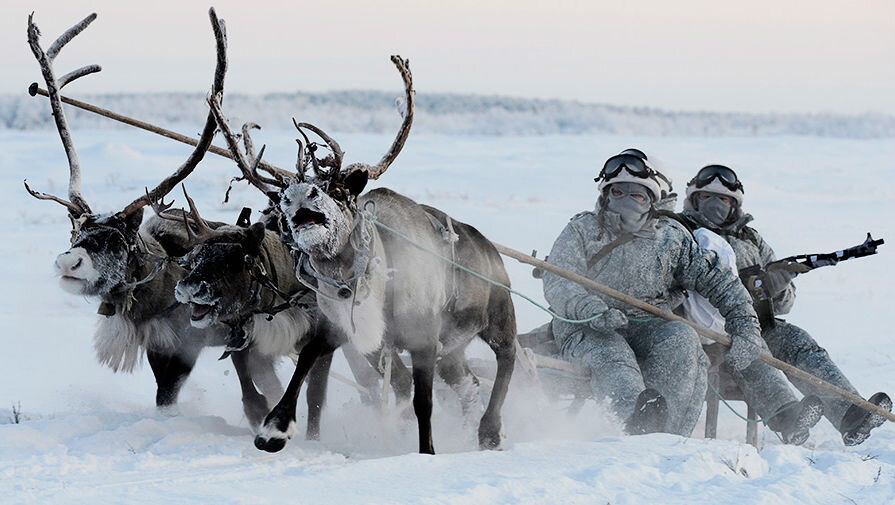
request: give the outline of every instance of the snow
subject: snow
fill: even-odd
[[[416,96],[414,134],[479,135],[496,136],[563,134],[580,134],[728,136],[758,136],[803,135],[844,138],[878,138],[895,136],[895,116],[877,113],[847,115],[830,113],[748,113],[665,110],[654,108],[585,103],[567,100],[528,99],[494,95],[464,95],[420,92]],[[275,93],[256,95],[227,93],[228,114],[234,119],[247,118],[269,129],[291,128],[288,112],[300,110],[301,120],[317,124],[327,124],[329,130],[344,132],[391,133],[398,113],[397,101],[402,97],[399,86],[394,92],[354,91]],[[203,115],[204,100],[202,93],[127,93],[84,95],[73,92],[78,99],[155,124],[190,124]],[[0,95],[0,130],[53,129],[52,119],[46,112],[46,99],[21,95]],[[131,128],[78,109],[71,109],[67,114],[72,123],[84,128]]]
[[[895,427],[887,423],[862,445],[847,449],[827,421],[822,420],[804,447],[783,446],[764,426],[759,429],[759,450],[743,444],[744,423],[724,409],[720,413],[719,440],[703,440],[701,423],[691,439],[661,434],[626,438],[601,405],[588,401],[577,415],[569,414],[567,400],[553,401],[527,388],[520,374],[514,379],[503,415],[507,438],[504,451],[480,452],[452,393],[439,393],[433,420],[436,457],[417,455],[415,421],[404,405],[381,412],[363,405],[353,388],[331,380],[320,442],[302,441],[305,408],[300,401],[297,437],[276,455],[257,451],[241,407],[237,380],[229,362],[217,361],[219,349],[206,349],[184,388],[175,412],[158,413],[154,407],[154,382],[148,365],[138,366],[133,374],[116,373],[95,363],[92,344],[97,304],[61,291],[52,271],[54,256],[68,248],[69,225],[62,206],[29,198],[20,182],[26,176],[34,189],[64,195],[68,166],[55,131],[0,131],[0,194],[7,207],[0,217],[4,233],[0,248],[0,340],[0,503],[269,503],[284,498],[290,503],[591,503],[600,504],[671,503],[839,503],[890,504],[895,502]],[[867,230],[884,239],[895,237],[895,190],[890,182],[895,139],[864,140],[790,136],[709,138],[563,135],[501,137],[413,134],[400,157],[379,182],[474,225],[496,242],[543,257],[570,216],[593,205],[595,187],[589,182],[607,156],[634,145],[664,159],[679,192],[698,167],[716,162],[732,165],[746,181],[746,208],[756,216],[756,226],[781,256],[806,252],[826,252],[861,243]],[[789,320],[814,334],[865,396],[879,390],[895,392],[895,358],[888,329],[895,281],[895,258],[885,245],[878,255],[822,269],[797,279],[799,298]],[[74,135],[84,172],[84,195],[96,211],[118,210],[179,165],[191,149],[146,133],[124,130],[75,130]],[[243,204],[259,210],[262,200],[254,190],[237,185],[228,204],[220,204],[235,166],[210,154],[186,183],[205,217],[233,222]],[[376,161],[391,142],[391,134],[337,134],[347,161]],[[292,131],[263,130],[255,144],[267,143],[266,159],[286,168],[294,163]],[[541,287],[524,264],[506,261],[514,287],[541,300]],[[520,332],[547,321],[544,313],[516,298]],[[493,360],[489,350],[478,343],[469,355]],[[12,408],[20,403],[23,422],[12,424]],[[333,366],[342,375],[351,375],[340,355]],[[285,361],[278,372],[285,380],[292,366]]]

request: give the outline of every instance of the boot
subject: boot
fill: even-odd
[[[823,414],[823,405],[820,399],[814,395],[808,395],[798,402],[794,401],[786,404],[779,409],[777,413],[765,422],[769,428],[778,433],[784,443],[794,445],[802,445],[809,437],[810,429],[818,423]]]
[[[667,403],[664,397],[656,390],[649,388],[641,392],[638,397],[634,411],[625,423],[626,432],[630,435],[648,434],[665,431],[665,428],[668,415]]]
[[[868,438],[871,430],[882,425],[885,421],[885,417],[879,414],[870,412],[856,405],[852,405],[846,412],[840,425],[840,430],[844,444],[848,446],[858,445]],[[878,392],[871,396],[868,400],[871,403],[891,412],[892,408],[892,400],[886,393]]]

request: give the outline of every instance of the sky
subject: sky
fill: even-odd
[[[250,93],[368,89],[401,91],[401,82],[387,57],[395,52],[411,59],[416,91],[570,99],[584,102],[696,111],[895,113],[895,29],[895,3],[891,0],[751,0],[747,2],[711,1],[602,1],[454,0],[447,2],[388,0],[269,1],[219,0],[212,4],[227,22],[231,63],[227,86],[228,91]],[[21,93],[41,75],[24,38],[27,16],[33,10],[47,48],[59,34],[94,10],[100,17],[62,52],[56,63],[58,76],[85,64],[98,63],[105,69],[66,88],[67,94],[106,92],[205,91],[210,85],[215,52],[205,2],[158,0],[135,2],[123,0],[0,0],[0,93]]]

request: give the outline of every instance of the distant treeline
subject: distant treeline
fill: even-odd
[[[613,134],[659,136],[751,136],[796,135],[849,138],[895,137],[895,116],[876,114],[861,115],[776,113],[761,114],[669,111],[652,108],[627,107],[558,100],[523,99],[510,97],[444,94],[418,94],[414,132],[450,135],[486,135],[507,136],[561,134]],[[397,94],[371,91],[343,91],[323,93],[283,93],[260,95],[227,94],[225,106],[233,120],[250,120],[270,129],[292,128],[291,118],[314,123],[331,132],[393,133],[400,122],[399,112],[403,106],[396,102]],[[154,94],[110,94],[74,96],[79,99],[162,126],[201,125],[207,112],[204,95],[185,93],[158,93]],[[28,97],[23,92],[23,96],[0,95],[0,129],[22,130],[52,128],[52,122],[45,99]],[[116,128],[125,127],[83,111],[71,109],[67,113],[74,128]]]

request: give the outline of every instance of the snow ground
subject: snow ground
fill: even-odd
[[[6,349],[0,362],[0,503],[267,503],[284,496],[291,503],[763,503],[895,503],[895,427],[886,424],[861,446],[845,449],[832,426],[822,420],[804,447],[781,446],[771,432],[760,428],[760,452],[743,444],[744,423],[722,408],[718,440],[701,440],[701,424],[691,440],[664,434],[627,438],[597,404],[588,402],[580,413],[570,417],[563,401],[551,402],[514,381],[504,414],[507,442],[505,451],[481,453],[448,397],[437,405],[434,420],[437,457],[416,455],[414,420],[394,409],[383,414],[364,406],[352,389],[332,380],[321,442],[292,441],[283,452],[271,455],[256,450],[241,410],[237,382],[230,363],[217,361],[217,350],[206,350],[180,396],[178,415],[159,414],[153,408],[154,384],[148,365],[131,374],[115,374],[95,363],[91,345],[96,303],[63,293],[53,276],[52,262],[68,245],[69,224],[61,206],[27,197],[20,180],[26,177],[37,190],[64,195],[68,168],[57,136],[49,131],[0,132],[0,195],[3,201],[0,276],[0,344]],[[701,165],[717,161],[736,167],[746,183],[746,201],[758,227],[780,256],[808,252],[826,252],[861,242],[866,232],[895,241],[895,192],[890,181],[895,140],[849,140],[802,137],[724,138],[584,136],[508,137],[457,137],[414,135],[382,183],[476,225],[488,238],[523,251],[538,250],[541,258],[571,215],[593,206],[594,186],[589,182],[606,156],[635,145],[665,159],[679,191]],[[789,319],[818,337],[862,393],[895,390],[895,362],[888,328],[895,281],[895,257],[885,245],[879,255],[816,271],[797,280],[800,297]],[[74,131],[85,175],[84,194],[95,210],[117,210],[179,165],[189,149],[139,131]],[[251,189],[236,188],[230,205],[219,203],[235,167],[211,154],[188,181],[188,188],[207,218],[233,221],[244,203],[259,208],[261,200]],[[376,160],[392,139],[386,135],[338,135],[348,162]],[[286,168],[294,162],[292,132],[264,130],[256,141],[269,143],[266,158]],[[515,287],[539,299],[541,288],[527,266],[506,262]],[[515,303],[521,332],[546,321],[545,315],[518,298]],[[12,406],[20,404],[24,422],[12,424]],[[469,354],[488,359],[490,352],[479,344]],[[338,357],[335,368],[347,375],[347,365]],[[285,379],[291,366],[284,362],[279,372]]]

